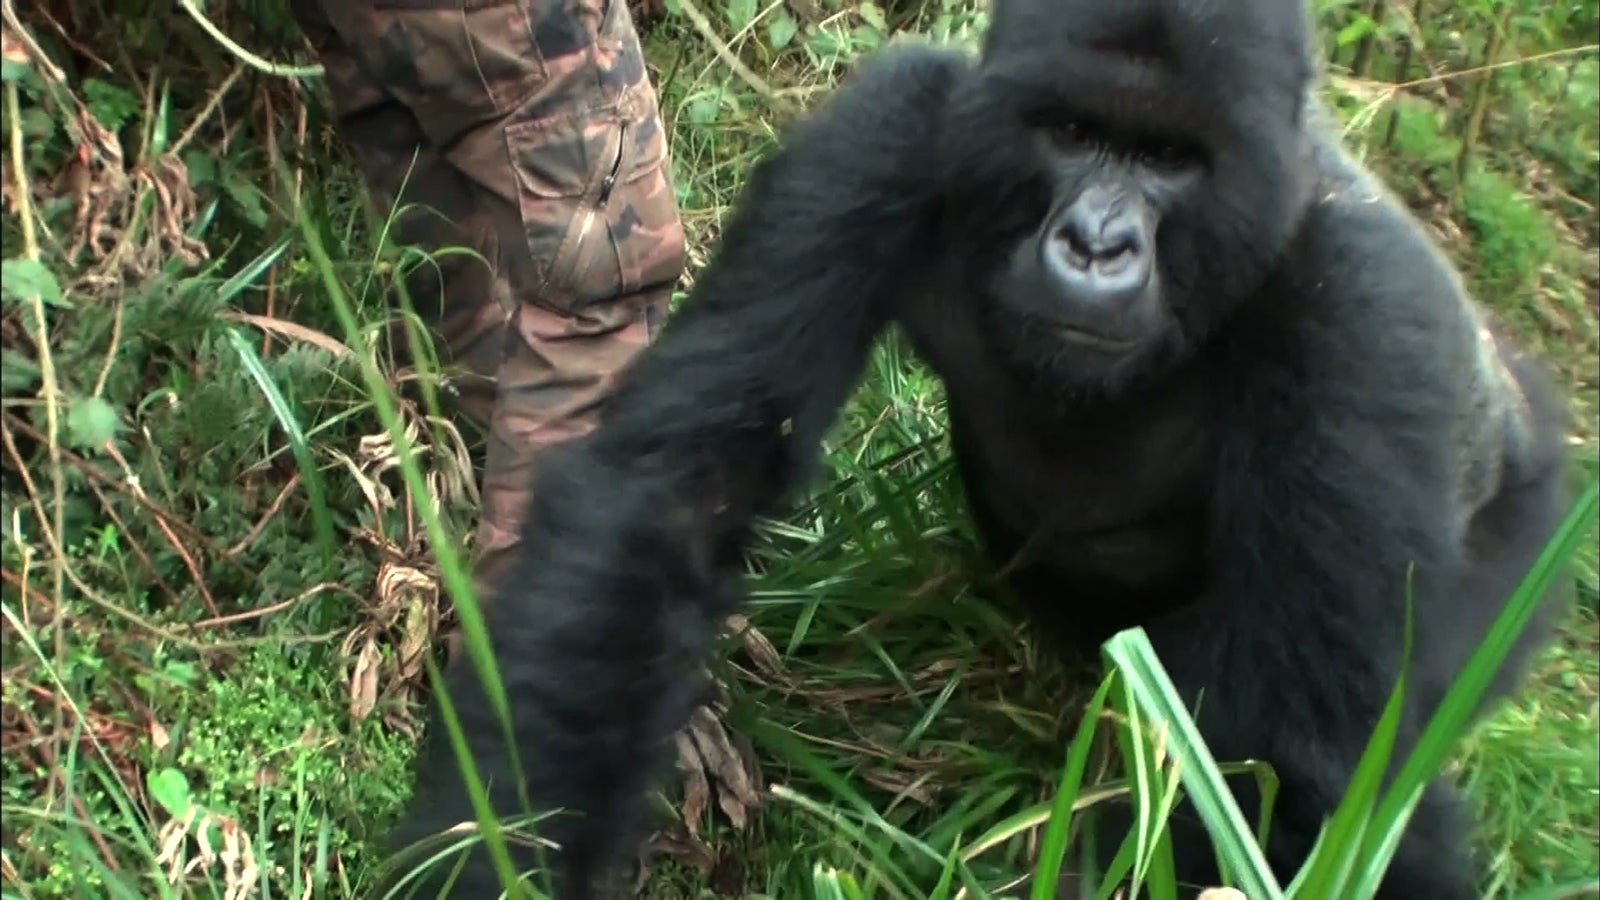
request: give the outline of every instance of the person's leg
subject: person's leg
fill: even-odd
[[[468,172],[457,166],[430,140],[415,112],[385,85],[382,54],[389,51],[366,30],[346,28],[355,7],[318,0],[291,0],[291,9],[322,63],[339,135],[350,148],[383,215],[394,213],[390,237],[397,243],[434,251],[458,248],[413,268],[405,287],[415,311],[434,331],[441,356],[454,372],[448,386],[459,396],[459,410],[487,429],[494,405],[494,375],[504,354],[504,333],[512,303],[505,278],[497,278],[494,263],[501,233],[514,234],[517,219],[504,202],[496,203]]]
[[[475,572],[482,600],[516,547],[538,452],[591,429],[617,374],[655,334],[686,260],[683,231],[668,178],[665,134],[625,0],[292,0],[296,15],[323,60],[341,134],[353,146],[373,191],[386,206],[403,208],[392,228],[396,241],[430,250],[464,246],[480,252],[488,264],[457,252],[416,270],[406,286],[415,308],[438,332],[450,357],[479,378],[458,384],[466,413],[490,424]],[[701,769],[722,800],[757,808],[749,743],[723,734],[715,710],[705,709],[678,741],[680,770]],[[739,752],[701,755],[695,746],[735,746]]]
[[[341,133],[355,150],[374,193],[387,205],[405,209],[395,222],[395,240],[433,250],[463,246],[481,253],[489,264],[457,252],[418,268],[407,286],[413,304],[442,337],[450,357],[480,378],[460,385],[468,414],[490,421],[476,570],[480,590],[488,587],[515,546],[538,451],[591,429],[618,372],[653,337],[685,261],[684,237],[668,175],[666,137],[625,0],[413,0],[293,0],[295,12],[324,62]]]

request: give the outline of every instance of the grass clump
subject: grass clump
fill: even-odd
[[[474,507],[469,437],[429,414],[438,372],[396,363],[381,297],[418,254],[390,247],[328,125],[316,80],[277,77],[242,61],[182,10],[153,6],[62,3],[18,12],[37,55],[8,29],[3,301],[0,610],[4,615],[3,865],[7,897],[362,896],[377,862],[372,843],[404,799],[425,671],[416,654],[438,635]],[[921,898],[1044,890],[1020,879],[1066,853],[1097,799],[1130,790],[1148,802],[1146,824],[1119,859],[1153,897],[1171,896],[1159,838],[1164,810],[1196,790],[1151,719],[1162,676],[1131,635],[1112,649],[1120,667],[1050,658],[990,587],[949,463],[940,386],[893,337],[881,345],[825,448],[825,480],[751,550],[753,600],[720,665],[730,730],[754,750],[766,807],[741,829],[711,803],[688,812],[674,785],[657,797],[662,823],[647,894]],[[1462,262],[1478,293],[1561,370],[1574,396],[1574,450],[1593,474],[1597,382],[1594,58],[1579,53],[1497,70],[1482,127],[1469,142],[1467,85],[1496,21],[1482,9],[1429,10],[1416,27],[1351,28],[1352,4],[1322,5],[1338,76],[1329,91],[1349,119],[1350,135]],[[970,42],[986,13],[973,2],[766,4],[731,2],[673,3],[644,25],[647,55],[672,135],[674,179],[692,242],[689,279],[704,261],[751,162],[769,149],[782,122],[820,97],[858,58],[902,31]],[[1591,896],[1600,861],[1596,557],[1591,540],[1577,550],[1578,605],[1516,699],[1456,744],[1449,763],[1478,806],[1486,896]],[[307,56],[280,2],[244,0],[205,9],[219,32],[263,59],[300,66]],[[1511,50],[1528,56],[1582,45],[1586,20],[1569,10],[1522,3]],[[1377,104],[1365,85],[1393,69],[1411,83],[1422,61],[1446,75]],[[1381,796],[1340,823],[1368,861]],[[1250,880],[1247,824],[1228,839]],[[1351,60],[1366,33],[1377,35],[1364,77]],[[1405,35],[1420,34],[1426,51],[1401,67]],[[1357,864],[1315,878],[1360,878]]]

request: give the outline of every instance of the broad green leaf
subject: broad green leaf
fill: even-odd
[[[743,29],[754,20],[757,10],[756,0],[729,0],[725,8],[725,17],[731,27],[735,30]]]
[[[147,787],[151,795],[172,818],[180,818],[189,812],[191,801],[190,787],[185,775],[180,770],[173,768],[163,768],[147,772],[146,779]]]
[[[767,27],[769,45],[773,51],[781,51],[789,45],[798,31],[798,24],[791,14],[786,10],[780,9],[772,15]]]
[[[881,34],[887,34],[889,29],[884,12],[878,5],[870,2],[860,4],[857,8],[857,12],[864,20]]]
[[[237,329],[229,328],[226,333],[246,370],[261,390],[277,420],[288,436],[291,450],[302,473],[311,502],[312,517],[319,540],[325,571],[332,571],[335,548],[334,527],[321,471],[317,467],[308,436],[290,405],[252,346]]]
[[[698,125],[708,125],[714,123],[718,117],[719,105],[714,99],[707,97],[700,97],[689,102],[687,106],[687,114],[691,123]]]
[[[70,405],[66,421],[69,441],[73,446],[81,449],[102,447],[111,442],[121,430],[122,424],[114,408],[103,398],[96,396],[76,398]]]
[[[1357,14],[1350,23],[1340,30],[1336,36],[1336,44],[1340,47],[1347,46],[1376,31],[1376,24],[1371,17],[1363,14]]]
[[[1377,725],[1351,778],[1341,802],[1325,825],[1310,858],[1291,884],[1291,894],[1310,897],[1345,895],[1350,874],[1360,863],[1359,854],[1390,760],[1398,733],[1408,681],[1407,673],[1412,647],[1412,610],[1409,594],[1403,628],[1401,672]]]
[[[60,308],[72,308],[71,302],[67,300],[54,273],[37,260],[16,258],[5,260],[0,266],[0,290],[7,299],[28,300],[35,296],[40,297],[45,304]]]
[[[0,81],[9,82],[21,80],[30,70],[30,64],[25,56],[17,56],[7,55],[0,59]]]

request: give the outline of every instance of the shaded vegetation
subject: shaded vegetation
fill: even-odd
[[[427,412],[437,372],[395,364],[383,295],[418,252],[386,245],[356,173],[329,126],[316,75],[262,70],[237,52],[304,69],[311,60],[279,0],[238,0],[197,4],[55,0],[15,9],[5,0],[0,395],[0,647],[3,651],[0,871],[7,897],[356,896],[372,873],[372,843],[404,798],[426,673],[418,658],[450,617],[423,511],[438,508],[454,550],[465,546],[476,504],[468,437]],[[1007,609],[989,602],[947,457],[937,382],[888,340],[828,444],[827,480],[752,553],[754,601],[721,669],[730,729],[750,737],[772,800],[741,829],[717,808],[728,784],[710,784],[700,804],[666,791],[649,894],[660,898],[751,891],[778,897],[824,895],[850,880],[818,877],[818,866],[845,871],[871,896],[904,896],[908,879],[930,890],[942,870],[892,835],[960,854],[990,890],[1027,870],[1043,838],[1030,810],[1048,802],[1096,679],[1047,659]],[[1595,473],[1600,385],[1600,62],[1596,0],[1318,0],[1332,74],[1328,90],[1359,147],[1462,262],[1479,297],[1559,369],[1572,393],[1576,468]],[[673,134],[673,174],[692,241],[690,283],[751,161],[771,146],[777,125],[825,91],[855,60],[901,30],[966,41],[985,18],[973,0],[667,3],[641,16],[648,57]],[[1503,897],[1550,885],[1593,897],[1600,858],[1600,649],[1593,540],[1577,561],[1576,609],[1516,700],[1462,742],[1454,763],[1479,807],[1486,894]],[[406,482],[363,369],[382,376],[425,481]],[[342,323],[324,275],[344,286],[356,327]],[[332,253],[325,270],[309,249],[306,228]],[[1094,785],[1106,760],[1097,751],[1082,778]]]

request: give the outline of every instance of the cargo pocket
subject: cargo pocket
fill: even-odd
[[[676,203],[666,171],[665,137],[653,112],[653,92],[646,84],[624,93],[622,103],[508,125],[505,136],[517,178],[521,216],[536,282],[534,296],[522,298],[563,314],[572,314],[676,279],[684,264],[684,240]],[[623,114],[630,109],[646,109],[645,116]]]
[[[347,14],[351,28],[360,28],[359,46],[366,57],[365,62],[385,88],[412,109],[433,144],[448,146],[465,132],[509,113],[548,81],[546,64],[535,41],[529,3],[523,0],[376,0],[367,16]]]

